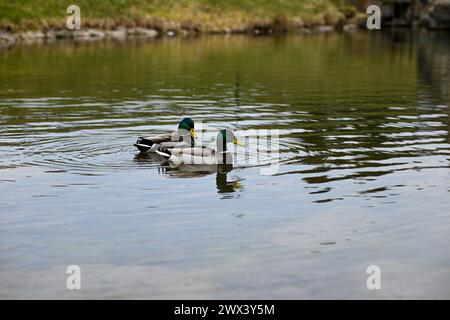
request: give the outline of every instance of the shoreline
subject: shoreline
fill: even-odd
[[[142,39],[182,37],[194,37],[204,35],[236,35],[259,36],[272,36],[288,34],[319,34],[343,31],[348,32],[356,30],[366,29],[356,24],[346,24],[342,26],[334,26],[328,25],[309,27],[304,27],[300,29],[280,32],[276,32],[257,29],[252,30],[240,31],[208,32],[192,32],[185,30],[177,31],[169,30],[164,32],[151,28],[145,28],[141,27],[135,28],[126,28],[124,27],[112,30],[107,30],[92,28],[76,30],[61,30],[53,29],[46,31],[26,31],[17,33],[0,31],[0,48],[9,47],[17,44],[26,43],[45,43],[63,40],[76,41],[91,41],[109,39],[123,41],[129,39]]]
[[[37,0],[25,3],[0,0],[0,47],[5,47],[24,42],[43,42],[63,39],[88,40],[113,39],[172,37],[179,36],[183,37],[214,34],[227,34],[266,35],[324,33],[343,30],[366,29],[367,20],[371,14],[367,13],[367,2],[362,0],[241,0],[237,1],[221,0],[167,0],[155,3],[144,0],[123,0],[119,1],[105,0],[91,1],[79,0],[77,21],[81,22],[81,30],[69,30],[66,25],[67,19],[76,14],[68,12],[67,4],[54,0]],[[394,0],[388,3],[375,2],[383,12],[381,19],[382,28],[390,28],[405,27],[415,29],[423,26],[431,30],[450,29],[450,0],[412,0],[411,5],[395,6],[401,0]]]
[[[336,32],[351,32],[359,30],[367,30],[366,23],[367,16],[360,13],[347,19],[336,20],[329,24],[317,23],[306,23],[300,18],[292,18],[267,20],[263,21],[259,20],[236,28],[206,29],[191,23],[178,23],[161,20],[161,24],[148,23],[116,25],[106,25],[90,22],[86,23],[86,27],[76,30],[70,30],[59,24],[54,27],[46,27],[39,30],[27,30],[7,29],[0,27],[0,49],[23,43],[27,44],[38,43],[53,43],[57,41],[90,41],[109,40],[124,41],[130,39],[148,39],[182,37],[183,38],[207,35],[235,35],[258,36],[275,36],[291,34],[305,35],[310,34],[324,34]],[[448,30],[437,28],[433,29],[419,24],[414,24],[410,26],[395,26],[389,25],[381,29],[411,29],[415,30],[424,29],[432,31]]]
[[[305,20],[299,17],[279,17],[269,20],[257,20],[244,23],[236,23],[234,28],[226,27],[214,28],[186,21],[182,22],[167,21],[162,19],[154,18],[143,20],[138,20],[123,24],[115,23],[108,24],[97,21],[88,21],[78,30],[68,30],[63,23],[36,29],[0,28],[0,48],[10,46],[21,43],[50,42],[61,40],[70,40],[83,41],[108,39],[121,40],[132,38],[189,37],[203,35],[234,35],[267,36],[287,34],[302,34],[325,33],[340,31],[350,31],[360,29],[365,29],[366,14],[353,14],[347,17],[338,19],[319,19]]]

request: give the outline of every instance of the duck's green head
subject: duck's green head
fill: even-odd
[[[180,122],[178,126],[178,129],[183,129],[188,131],[193,138],[197,138],[197,135],[194,129],[194,121],[190,118],[183,118]]]
[[[217,138],[217,142],[227,144],[233,142],[231,143],[243,146],[242,145],[238,140],[235,135],[231,130],[227,128],[228,129],[221,129],[218,134]]]

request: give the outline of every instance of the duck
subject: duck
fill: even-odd
[[[229,128],[219,130],[216,139],[216,149],[204,146],[199,146],[189,147],[183,146],[170,149],[162,146],[155,151],[164,158],[169,161],[169,163],[175,166],[188,165],[232,165],[233,159],[232,154],[228,151],[227,146],[228,143],[232,143],[237,145],[244,146],[238,140],[234,133]]]
[[[194,147],[195,145],[194,139],[198,138],[197,137],[194,121],[190,118],[183,118],[178,125],[178,130],[175,132],[153,136],[143,137],[139,137],[134,145],[141,153],[148,152],[155,152],[158,148],[162,147],[167,149],[171,149],[175,147]]]

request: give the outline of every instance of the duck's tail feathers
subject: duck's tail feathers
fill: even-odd
[[[148,140],[142,137],[139,137],[139,138],[134,145],[136,147],[142,152],[146,152],[151,149],[152,145],[153,145],[153,141]]]
[[[167,148],[160,146],[155,152],[163,157],[168,160],[171,156],[172,155],[170,151]]]

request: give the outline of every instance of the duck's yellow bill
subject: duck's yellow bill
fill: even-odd
[[[240,146],[244,147],[246,146],[242,143],[235,137],[233,140],[233,143]]]
[[[242,184],[238,181],[234,181],[233,183],[232,181],[232,185],[234,189],[240,189],[242,188]]]
[[[197,135],[195,130],[194,129],[190,129],[189,132],[191,136],[195,139],[197,139]]]

